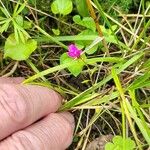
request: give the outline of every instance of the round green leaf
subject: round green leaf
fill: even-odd
[[[96,30],[96,26],[94,21],[93,18],[89,17],[83,17],[83,19],[80,19],[82,18],[78,15],[75,15],[73,18],[73,20],[75,23],[85,27],[88,29],[92,30],[94,33]]]
[[[79,58],[75,60],[67,55],[67,53],[65,53],[61,55],[60,60],[60,64],[70,63],[70,62],[74,61],[73,65],[70,67],[68,67],[68,69],[71,73],[73,75],[76,77],[81,73],[83,68],[85,64],[83,60],[81,60],[84,59],[86,59],[85,55],[83,55],[82,54],[82,59],[81,58]]]
[[[28,59],[28,58],[31,54],[37,47],[37,42],[35,40],[31,39],[26,40],[24,44],[21,40],[18,43],[16,40],[14,34],[11,34],[7,39],[5,43],[4,52],[4,56],[5,58],[8,57],[12,58],[14,60],[24,60]]]
[[[71,13],[71,12],[73,8],[72,1],[70,0],[56,0],[52,3],[51,8],[52,12],[55,14],[59,14],[66,15],[70,13]]]
[[[135,149],[135,142],[129,138],[127,138],[123,140],[124,139],[120,136],[115,136],[113,139],[113,143],[109,142],[105,145],[105,150],[123,150],[123,145],[124,147],[123,142],[125,142],[125,150],[131,150]]]

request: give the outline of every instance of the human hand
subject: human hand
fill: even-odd
[[[74,125],[74,119],[72,115],[68,112],[58,113],[54,113],[57,111],[61,104],[62,99],[57,93],[44,87],[37,86],[31,85],[23,85],[19,84],[22,79],[18,78],[0,78],[0,141],[1,139],[0,146],[0,150],[64,150],[71,144],[73,135]]]

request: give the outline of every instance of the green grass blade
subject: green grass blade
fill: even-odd
[[[46,38],[47,38],[59,45],[65,49],[68,49],[68,47],[64,44],[55,38],[48,34],[48,33],[38,26],[34,24],[34,25],[42,34],[46,36]]]
[[[35,73],[39,73],[40,72],[32,62],[32,61],[28,59],[29,60],[26,60],[27,63],[32,69]],[[46,78],[43,76],[42,75],[41,79],[46,82]]]
[[[91,65],[96,63],[99,62],[108,62],[115,63],[113,62],[119,63],[117,62],[122,62],[125,60],[123,58],[113,57],[98,57],[100,58],[95,58],[87,59],[86,62],[87,64],[91,64]]]
[[[113,67],[112,70],[112,76],[113,78],[118,91],[119,91],[120,95],[120,96],[122,100],[120,100],[121,111],[122,115],[122,127],[123,141],[123,150],[127,149],[125,147],[126,130],[126,122],[125,117],[126,119],[125,115],[125,111],[122,101],[125,101],[126,99],[124,93],[124,91],[121,85],[120,81],[118,77],[115,69]]]
[[[137,109],[137,113],[138,113],[141,120],[141,123],[145,129],[148,135],[150,135],[150,130],[146,122],[142,112],[141,111],[140,106],[137,101],[135,95],[135,91],[133,90],[131,91],[130,89],[129,93],[132,100],[132,103],[135,109],[136,111]]]
[[[107,103],[112,100],[118,97],[119,96],[119,92],[117,91],[115,92],[113,92],[108,95],[103,95],[105,96],[101,97],[100,96],[96,98],[91,100],[92,101],[89,101],[83,105],[86,106],[92,106],[99,105],[103,103]]]
[[[82,100],[83,97],[97,89],[112,79],[112,75],[108,75],[107,77],[98,83],[97,83],[88,89],[81,93],[77,96],[72,99],[68,102],[62,106],[61,110],[66,110],[71,108],[72,107],[77,103]],[[144,55],[142,54],[144,53],[141,53],[133,57],[125,63],[124,64],[120,66],[120,68],[116,70],[117,74],[118,74],[123,71],[128,67],[135,62]]]
[[[149,145],[150,145],[150,135],[148,135],[148,133],[143,126],[140,119],[138,118],[136,113],[132,107],[128,100],[125,101],[125,102],[128,109],[130,113],[130,115],[131,113],[134,120],[138,126],[142,134]]]
[[[63,64],[52,68],[46,70],[38,73],[35,75],[25,80],[23,83],[31,82],[36,79],[39,78],[41,78],[46,75],[52,73],[66,68],[71,66],[74,62],[74,61],[73,59],[72,63]],[[85,63],[89,64],[93,64],[97,62],[118,62],[124,60],[119,58],[114,57],[116,58],[110,57],[107,58],[106,56],[105,58],[101,57],[102,58],[88,59],[89,60]]]
[[[74,62],[72,60],[72,62],[65,64],[60,65],[52,68],[47,69],[47,70],[40,72],[32,76],[24,81],[23,84],[30,82],[31,82],[36,79],[39,78],[40,78],[48,74],[61,70],[71,66]]]

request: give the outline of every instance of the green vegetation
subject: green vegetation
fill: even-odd
[[[10,0],[8,1],[0,0],[0,62],[1,76],[7,77],[10,76],[21,76],[27,78],[22,84],[32,84],[44,86],[54,89],[64,97],[65,101],[59,111],[70,111],[75,114],[76,124],[74,135],[74,140],[70,149],[82,150],[86,149],[88,143],[97,137],[110,134],[114,136],[113,140],[105,145],[105,150],[134,150],[132,149],[144,150],[148,149],[150,142],[150,62],[149,58],[150,40],[149,34],[150,30],[150,23],[149,19],[150,5],[149,1],[139,0],[81,0],[55,0],[51,1],[47,0]],[[68,48],[72,44],[74,48]]]

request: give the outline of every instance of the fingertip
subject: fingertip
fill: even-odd
[[[69,122],[72,127],[73,131],[74,130],[75,124],[74,116],[69,112],[60,112],[62,113],[57,113],[60,115]]]
[[[23,130],[21,130],[15,133],[10,137],[5,140],[4,140],[7,146],[8,144],[12,149],[12,144],[19,149],[22,149],[22,147],[26,147],[23,149],[35,149],[39,148],[41,150],[41,149],[52,150],[63,150],[68,148],[72,142],[73,136],[73,129],[71,125],[73,120],[74,120],[72,115],[70,113],[66,112],[62,113],[52,113],[47,116],[41,120],[30,126],[29,126]],[[1,146],[0,144],[0,148],[1,150]],[[4,144],[2,141],[3,145],[5,145]]]
[[[51,107],[51,112],[49,113],[54,112],[56,112],[60,107],[62,104],[63,99],[61,95],[55,91],[51,89],[48,89],[44,87],[40,87],[44,89],[45,88],[48,94],[47,96],[48,96],[52,106],[54,107]]]
[[[48,115],[57,111],[61,105],[62,101],[62,99],[60,95],[54,91],[49,89],[45,87],[30,85],[11,84],[7,83],[9,84],[0,84],[0,118],[1,116],[0,123],[0,128],[1,126],[3,132],[0,135],[0,139],[2,139],[18,130],[22,129],[25,127],[30,125],[43,117]]]

